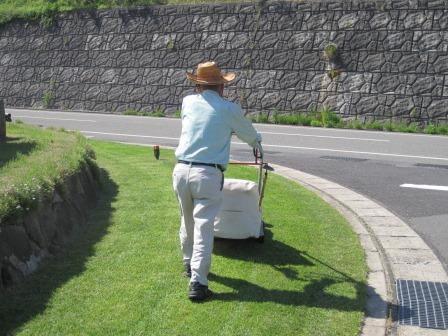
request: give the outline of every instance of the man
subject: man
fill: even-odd
[[[197,94],[187,96],[183,99],[181,115],[182,121],[182,131],[179,144],[176,150],[177,163],[173,172],[173,184],[181,209],[181,217],[180,238],[186,277],[191,277],[188,297],[194,301],[201,301],[207,299],[213,294],[208,288],[208,282],[207,278],[210,268],[214,234],[214,222],[221,205],[223,183],[224,179],[223,172],[226,168],[229,160],[231,136],[233,132],[243,141],[254,147],[261,149],[261,136],[256,131],[249,120],[244,117],[240,106],[223,98],[224,85],[232,81],[235,77],[234,73],[223,74],[215,62],[206,62],[198,65],[196,75],[186,72],[187,78],[192,82],[196,84]]]

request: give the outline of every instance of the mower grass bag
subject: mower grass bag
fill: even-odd
[[[225,179],[223,187],[223,199],[220,211],[216,218],[214,225],[214,235],[219,238],[236,239],[261,238],[264,236],[263,229],[262,217],[259,205],[260,194],[257,183],[248,180],[232,179]]]

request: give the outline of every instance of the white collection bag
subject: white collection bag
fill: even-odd
[[[260,197],[257,183],[248,180],[232,179],[225,179],[223,187],[223,199],[220,211],[216,218],[214,226],[214,233],[215,237],[231,239],[235,239],[258,238],[264,234],[263,230],[262,215],[260,211],[259,202]]]

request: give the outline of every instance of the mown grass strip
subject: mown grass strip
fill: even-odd
[[[362,249],[347,222],[333,209],[311,192],[278,176],[270,175],[266,189],[264,217],[268,225],[267,237],[264,244],[247,241],[215,241],[210,287],[217,293],[212,301],[201,304],[192,304],[187,298],[187,279],[182,277],[182,265],[178,239],[179,209],[172,189],[171,174],[174,164],[173,151],[161,149],[161,160],[155,160],[151,148],[95,141],[92,144],[103,173],[104,194],[97,208],[91,213],[88,230],[74,243],[66,254],[51,262],[13,291],[0,296],[0,324],[8,332],[14,330],[20,335],[277,335],[358,335],[364,313],[366,270]],[[256,171],[249,168],[231,167],[225,176],[256,180]]]
[[[0,142],[0,224],[12,216],[19,216],[35,206],[43,199],[52,193],[54,189],[59,187],[65,178],[79,170],[84,164],[93,164],[91,159],[94,155],[85,138],[79,134],[65,131],[51,129],[43,130],[37,127],[14,123],[7,123],[7,139]]]

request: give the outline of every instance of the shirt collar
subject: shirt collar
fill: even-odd
[[[208,90],[205,90],[201,93],[204,94],[209,94],[214,95],[221,98],[221,97],[216,91],[207,89]]]

